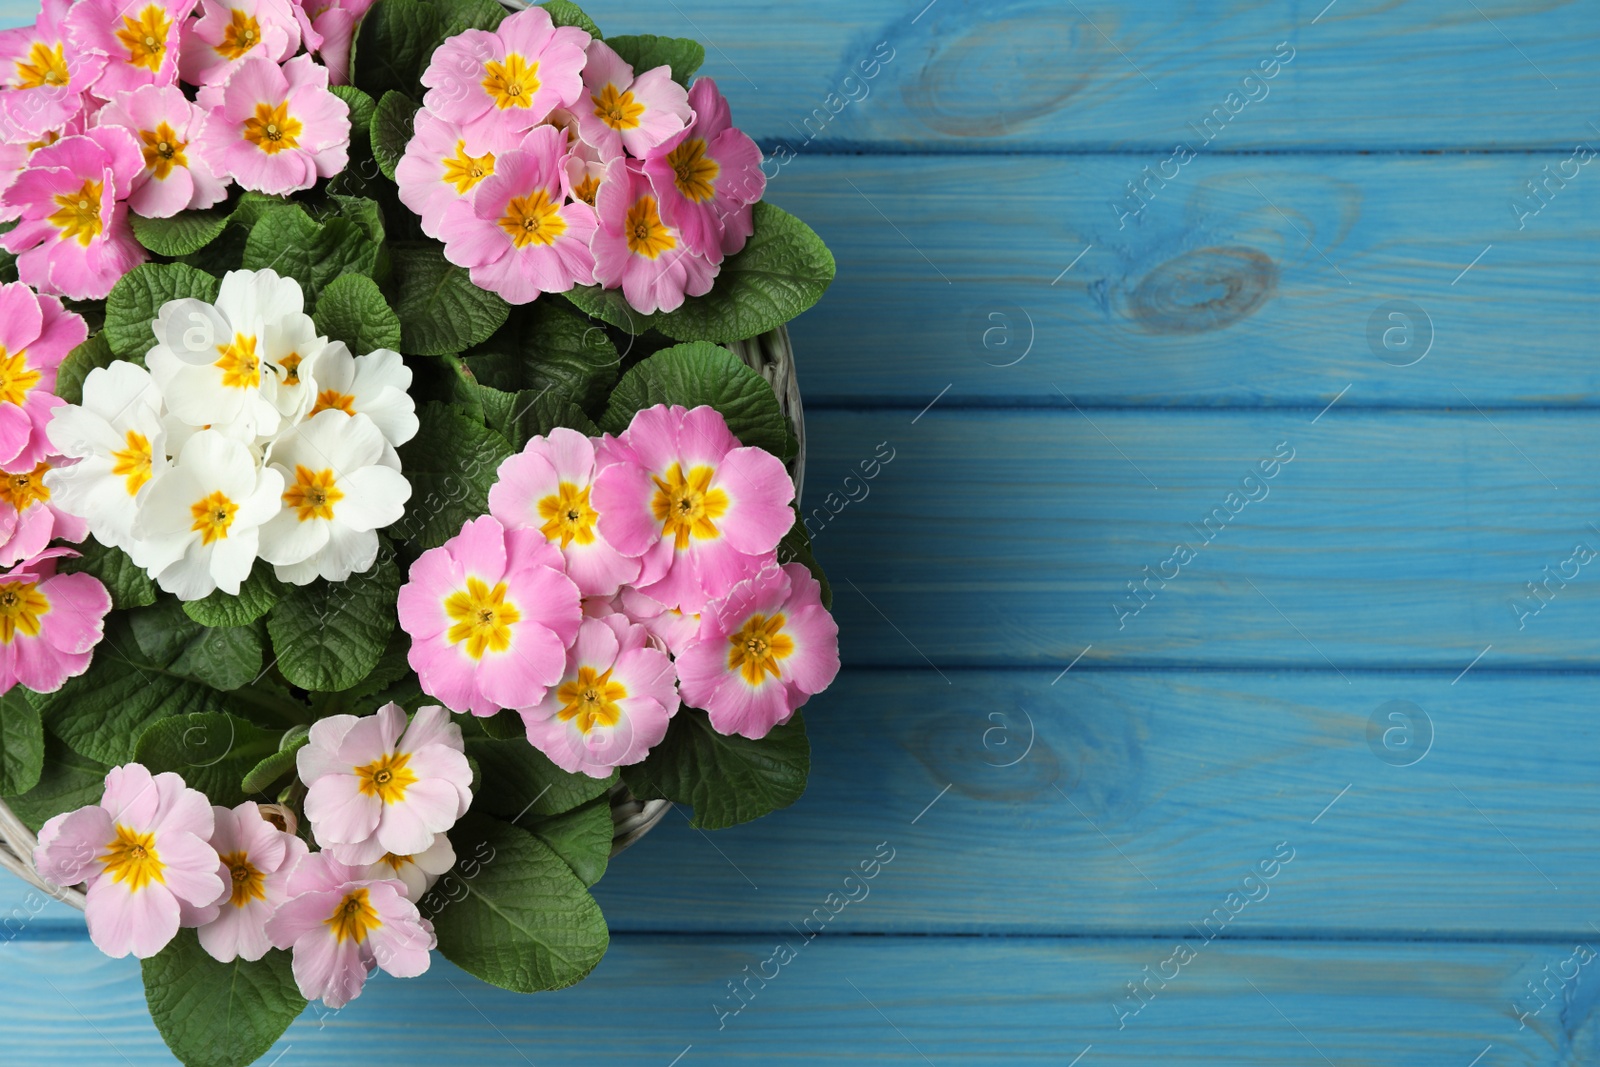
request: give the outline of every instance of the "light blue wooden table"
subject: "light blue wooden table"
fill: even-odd
[[[782,164],[769,196],[809,220],[835,248],[838,284],[795,328],[809,429],[808,504],[837,510],[817,538],[837,590],[847,669],[807,713],[815,747],[811,791],[791,811],[708,838],[676,816],[614,864],[598,893],[614,932],[610,955],[579,988],[526,999],[485,987],[440,961],[418,981],[379,980],[345,1012],[301,1018],[265,1062],[281,1064],[896,1064],[1571,1065],[1600,1063],[1600,731],[1600,562],[1578,564],[1600,545],[1600,161],[1600,3],[1595,0],[1274,0],[1211,4],[1098,0],[589,0],[606,30],[700,36],[738,118]],[[135,964],[102,959],[64,908],[34,909],[14,882],[0,889],[15,937],[0,946],[0,1058],[7,1064],[170,1063],[145,1013]],[[863,896],[834,912],[845,875],[877,850],[893,856]],[[865,497],[844,477],[892,449]],[[796,959],[730,993],[786,943]]]

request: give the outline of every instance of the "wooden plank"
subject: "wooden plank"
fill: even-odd
[[[525,998],[482,985],[441,961],[413,981],[377,978],[357,1002],[323,1020],[308,1011],[260,1063],[345,1066],[383,1057],[417,1063],[633,1065],[869,1062],[898,1064],[1005,1063],[1067,1065],[1166,1063],[1281,1066],[1289,1064],[1465,1065],[1487,1051],[1485,1062],[1559,1066],[1594,1061],[1600,1050],[1593,1021],[1596,967],[1579,963],[1572,943],[1459,945],[1283,943],[1202,945],[1162,989],[1156,984],[1176,945],[1164,940],[1099,941],[821,938],[786,964],[765,966],[770,982],[748,981],[753,995],[738,1015],[719,1016],[713,1004],[738,1005],[727,984],[763,968],[780,936],[739,939],[618,938],[597,971],[579,987]],[[9,1063],[62,1065],[122,1063],[132,1067],[172,1063],[147,1016],[135,962],[106,960],[87,944],[26,945],[0,972]],[[1525,984],[1546,977],[1553,1003],[1519,1030],[1518,1013],[1538,1004]],[[1117,1016],[1135,1002],[1126,986],[1144,979],[1148,967],[1151,992],[1137,1015]]]
[[[827,0],[799,5],[776,0],[722,0],[683,11],[643,9],[631,0],[594,0],[586,6],[607,32],[695,36],[709,45],[705,67],[731,97],[736,120],[772,146],[780,141],[803,153],[834,145],[882,149],[1024,150],[1117,146],[1166,151],[1181,137],[1202,143],[1189,126],[1220,110],[1214,146],[1228,149],[1341,148],[1557,147],[1591,136],[1582,109],[1600,93],[1593,57],[1600,45],[1600,6],[1590,0],[1497,1],[1458,5],[1422,0],[1326,0],[1177,5],[1161,0],[914,0]],[[1264,82],[1258,76],[1276,54],[1294,58]]]
[[[1600,422],[1590,413],[1482,411],[1464,405],[1456,412],[1315,411],[1271,412],[1028,411],[824,412],[810,418],[806,503],[822,561],[831,569],[847,663],[941,668],[1006,664],[1064,667],[1091,643],[1085,664],[1429,668],[1455,674],[1493,643],[1482,665],[1590,668],[1599,665],[1600,585],[1574,556],[1600,550],[1593,500],[1600,494]]]
[[[1600,823],[1600,784],[1594,779],[1593,675],[1524,676],[1476,668],[1455,685],[1450,674],[1352,672],[1350,685],[1331,671],[1274,673],[1130,672],[1086,669],[1082,664],[1056,682],[1058,671],[948,671],[949,684],[931,671],[851,671],[806,710],[814,752],[809,792],[795,808],[744,827],[701,836],[677,813],[615,862],[596,892],[614,931],[743,932],[812,931],[1163,936],[1294,936],[1552,939],[1589,935],[1600,860],[1588,831]],[[18,940],[60,936],[77,928],[41,922]]]
[[[1600,160],[1566,166],[1576,177],[1535,200],[1523,186],[1562,166],[1566,156],[1196,157],[1122,229],[1115,213],[1137,206],[1124,192],[1145,161],[1123,156],[952,158],[827,157],[801,160],[772,198],[814,225],[837,255],[839,278],[819,306],[792,326],[807,405],[891,403],[917,410],[949,386],[946,404],[1101,405],[1302,405],[1316,411],[1347,387],[1349,405],[1437,407],[1461,404],[1456,385],[1481,405],[1593,406],[1599,396]]]

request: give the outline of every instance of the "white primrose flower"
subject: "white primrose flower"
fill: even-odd
[[[250,448],[213,430],[201,430],[185,441],[174,463],[152,487],[140,506],[133,533],[144,545],[146,564],[162,588],[184,600],[200,599],[218,588],[235,596],[257,557],[260,526],[279,512],[284,483],[279,471],[262,467]]]
[[[331,342],[316,357],[313,380],[318,391],[311,415],[327,410],[340,410],[348,415],[365,414],[375,423],[392,450],[409,441],[418,431],[419,421],[415,413],[415,403],[408,393],[413,374],[396,351],[381,349],[354,358],[342,342]],[[392,465],[399,469],[397,459]]]
[[[399,520],[412,489],[395,464],[386,463],[387,441],[375,422],[362,412],[350,416],[340,409],[324,409],[278,438],[268,454],[269,470],[277,472],[283,481],[282,508],[260,530],[260,557],[275,565],[278,579],[302,586],[319,576],[339,582],[372,566],[378,549],[377,530]]]
[[[93,535],[104,544],[124,548],[139,562],[139,546],[132,535],[138,505],[168,465],[160,395],[147,371],[129,362],[120,361],[92,370],[83,383],[82,404],[59,407],[46,430],[54,450],[79,462],[50,470],[43,478],[57,506],[86,520]]]

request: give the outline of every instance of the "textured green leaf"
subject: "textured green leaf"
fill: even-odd
[[[263,758],[243,776],[240,787],[246,794],[264,793],[279,780],[295,770],[297,763],[297,752],[309,742],[309,728],[301,726],[286,732],[280,740],[278,750]]]
[[[245,719],[224,713],[206,712],[165,719],[154,723],[141,735],[135,747],[135,759],[154,773],[170,771],[180,774],[188,785],[204,793],[213,804],[231,807],[248,798],[241,786],[242,778],[263,759],[278,751],[279,734],[259,727]]]
[[[546,0],[538,5],[546,10],[551,15],[553,23],[557,26],[574,26],[582,29],[597,38],[602,37],[600,29],[586,13],[577,5],[569,0]]]
[[[662,65],[670,65],[673,79],[686,87],[692,75],[705,61],[705,49],[699,42],[691,39],[663,37],[652,35],[627,35],[609,38],[605,42],[633,67],[636,76]]]
[[[381,97],[370,121],[369,129],[372,152],[382,174],[391,181],[395,180],[395,170],[414,132],[413,124],[418,105],[402,92],[389,90]]]
[[[219,209],[182,211],[174,217],[154,219],[131,214],[129,218],[135,238],[146,248],[160,255],[176,257],[193,253],[204,247],[220,235],[227,224],[228,216]]]
[[[194,929],[183,929],[163,951],[141,963],[147,1003],[154,1023],[171,1051],[187,1067],[243,1067],[262,1057],[306,1007],[293,976],[289,951],[271,950],[259,961],[218,962],[201,947]]]
[[[87,673],[69,680],[57,692],[29,697],[40,710],[48,728],[81,754],[105,764],[116,765],[132,760],[136,741],[154,721],[199,711],[218,710],[225,706],[225,697],[207,685],[172,671],[167,663],[146,655],[134,638],[128,616],[132,612],[113,612],[106,620],[105,637],[97,647]]]
[[[121,609],[144,607],[156,603],[157,587],[144,570],[136,565],[121,549],[105,546],[92,539],[87,539],[75,548],[82,554],[78,557],[65,557],[59,560],[58,570],[63,573],[81,572],[90,574],[100,580],[112,598],[114,608]]]
[[[58,367],[55,394],[70,404],[81,404],[83,383],[93,370],[108,366],[116,360],[103,331],[93,335],[70,352]]]
[[[513,450],[519,451],[531,437],[548,434],[550,430],[558,426],[577,430],[590,436],[598,436],[598,429],[581,408],[567,400],[546,391],[523,390],[516,393],[509,393],[483,386],[478,386],[487,424],[508,441]]]
[[[787,424],[772,388],[763,377],[721,346],[696,341],[661,350],[632,367],[616,386],[598,423],[603,431],[615,434],[624,431],[637,411],[659,404],[680,405],[688,409],[707,404],[720,412],[741,444],[759,447],[783,458],[788,440]]]
[[[414,0],[378,0],[361,21],[352,47],[351,66],[353,84],[376,99],[388,90],[414,91],[436,47],[443,39],[443,19],[432,5]]]
[[[478,792],[474,804],[475,809],[511,820],[530,813],[539,816],[561,814],[603,795],[615,779],[615,775],[602,779],[564,771],[528,743],[524,735],[505,740],[483,737],[471,737],[466,740],[466,751],[478,762],[488,787]]]
[[[554,301],[542,300],[514,311],[511,318],[493,337],[467,354],[468,365],[481,383],[509,392],[529,390],[539,393],[548,389],[554,397],[566,399],[587,410],[600,410],[617,379],[622,359],[606,330]]]
[[[433,0],[433,4],[440,13],[444,26],[441,32],[441,38],[448,38],[471,28],[494,31],[511,12],[494,0]]]
[[[200,600],[182,602],[183,611],[194,621],[209,627],[237,627],[253,622],[265,614],[281,596],[284,585],[274,577],[271,565],[258,560],[250,575],[241,585],[237,595],[230,595],[218,589]]]
[[[386,233],[381,209],[378,203],[371,197],[340,194],[330,194],[329,200],[335,207],[339,215],[356,224],[371,241],[381,245],[385,239]]]
[[[357,222],[339,216],[319,223],[297,205],[291,210],[266,212],[252,226],[244,249],[243,268],[253,270],[272,269],[299,282],[309,303],[314,302],[323,287],[344,272],[372,275],[378,266],[379,247]]]
[[[106,299],[106,320],[103,334],[113,353],[123,358],[140,359],[156,344],[152,327],[161,306],[168,301],[183,298],[193,298],[208,302],[214,301],[221,282],[217,278],[187,265],[147,263],[134,268],[115,283]]]
[[[461,897],[443,902],[431,915],[441,954],[464,970],[492,984],[521,993],[569,987],[592,971],[604,954],[610,938],[599,907],[563,859],[529,832],[495,819],[469,814],[450,834],[458,859],[457,868],[439,884]],[[424,913],[428,914],[429,897],[424,897]]]
[[[349,274],[338,277],[323,290],[317,300],[313,317],[319,333],[344,342],[354,354],[361,355],[382,348],[398,350],[401,344],[401,329],[398,317],[385,300],[377,284],[372,279],[359,275]]]
[[[604,289],[597,285],[577,285],[563,294],[566,299],[585,314],[634,335],[640,335],[653,328],[656,316],[644,314],[630,307],[621,289]]]
[[[801,713],[797,712],[787,724],[774,728],[764,739],[754,741],[738,736],[725,736],[714,731],[705,712],[685,707],[674,717],[666,739],[641,763],[623,768],[622,775],[630,790],[641,799],[667,799],[693,807],[692,825],[704,829],[720,829],[746,822],[793,804],[804,792],[810,764],[810,752]]]
[[[45,757],[44,732],[39,712],[27,702],[21,687],[14,687],[0,697],[0,794],[17,794],[27,792],[39,784]]]
[[[24,793],[4,795],[3,800],[16,816],[35,833],[53,816],[99,802],[104,790],[104,779],[110,767],[76,753],[58,738],[46,731],[44,737],[44,752],[42,770],[38,783]]]
[[[330,85],[329,90],[349,107],[349,118],[353,140],[365,135],[377,106],[373,97],[361,89],[351,85]]]
[[[393,529],[395,534],[426,548],[437,547],[459,532],[462,524],[487,512],[487,491],[493,485],[499,465],[514,452],[504,437],[446,405],[432,402],[419,411],[420,425],[418,435],[400,449],[402,469],[413,486],[406,513]]]
[[[592,886],[604,875],[610,856],[615,830],[609,797],[603,795],[565,813],[540,818],[526,817],[517,823],[531,832],[560,856],[586,886]]]
[[[652,316],[652,326],[668,336],[681,340],[733,341],[749,338],[787,323],[814,305],[830,285],[835,275],[835,259],[822,241],[805,223],[765,201],[754,206],[754,232],[741,252],[726,259],[711,291],[702,296],[687,298],[677,310]]]
[[[313,691],[336,691],[354,686],[374,668],[383,653],[395,624],[394,603],[401,579],[391,554],[381,553],[372,569],[336,584],[319,579],[306,586],[292,587],[269,612],[267,626],[279,670],[291,684]]]
[[[395,247],[393,251],[395,286],[393,306],[402,323],[403,349],[407,354],[428,355],[456,354],[487,339],[506,321],[511,308],[501,297],[475,286],[466,270],[445,261],[442,245],[430,241]]]
[[[281,212],[292,213],[301,210],[300,205],[284,197],[248,191],[242,193],[229,218],[230,223],[248,230],[265,215]]]
[[[169,671],[191,677],[221,691],[237,689],[255,680],[262,671],[264,642],[261,627],[255,623],[232,627],[207,627],[187,616],[181,601],[164,597],[157,605],[129,613],[129,621],[140,650],[153,661],[166,664]]]

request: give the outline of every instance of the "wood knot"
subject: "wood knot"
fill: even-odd
[[[1213,246],[1190,251],[1162,263],[1145,275],[1129,297],[1126,315],[1140,330],[1157,334],[1196,334],[1224,329],[1253,314],[1276,293],[1280,271],[1272,259],[1256,249],[1240,246]]]

